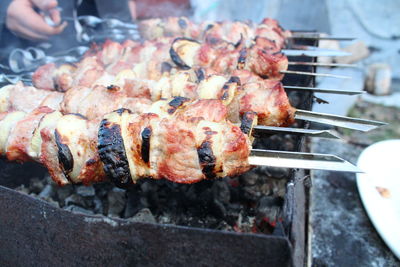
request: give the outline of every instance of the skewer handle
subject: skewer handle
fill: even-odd
[[[290,37],[287,38],[290,39],[303,39],[322,40],[328,40],[347,41],[351,41],[357,39],[353,37],[343,37],[325,36],[320,36],[319,33],[295,33]]]
[[[275,167],[303,169],[310,169],[347,172],[358,173],[363,172],[359,168],[348,162],[336,156],[328,154],[305,153],[293,152],[266,150],[252,149],[251,154],[249,161],[250,165]]]
[[[340,139],[338,136],[334,135],[331,131],[327,130],[322,130],[304,129],[296,128],[280,127],[266,126],[258,125],[253,127],[253,133],[252,131],[253,136],[269,135],[276,134],[284,134],[301,135],[315,137],[325,138],[336,139]]]
[[[285,89],[298,90],[310,91],[318,93],[336,94],[349,95],[357,95],[365,93],[365,91],[346,90],[331,89],[319,88],[309,87],[291,86],[284,86]]]
[[[381,126],[387,125],[387,123],[377,121],[361,119],[342,116],[315,112],[303,110],[296,110],[295,117],[297,119],[310,121],[325,124],[356,130],[367,132]]]
[[[303,49],[282,49],[281,52],[288,56],[298,56],[319,57],[323,57],[321,56],[328,57],[336,57],[347,56],[351,55],[350,53],[343,51],[340,50],[326,49],[315,47],[309,46],[305,46],[301,48]]]
[[[297,71],[285,70],[287,71],[280,71],[280,73],[285,74],[294,74],[299,75],[316,76],[325,77],[336,78],[345,79],[349,79],[352,77],[340,75],[327,74],[323,73],[305,72]]]

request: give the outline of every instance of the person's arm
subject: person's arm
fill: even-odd
[[[60,25],[52,27],[46,23],[42,15],[35,10],[35,8],[40,11],[49,13],[51,18],[56,24],[60,22],[60,13],[57,9],[58,3],[56,0],[12,0],[6,9],[5,18],[5,24],[8,29],[16,35],[25,39],[34,40],[47,40],[50,36],[58,34],[62,32],[66,26],[65,22]]]

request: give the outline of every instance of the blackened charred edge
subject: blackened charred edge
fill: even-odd
[[[86,120],[87,120],[89,119],[85,116],[79,113],[68,113],[65,115],[74,115]]]
[[[234,45],[235,48],[239,48],[244,41],[244,39],[243,34],[240,34],[241,37],[240,37],[239,41],[235,44]]]
[[[186,41],[194,42],[199,44],[201,43],[197,40],[191,38],[183,37],[177,37],[179,38],[174,38],[176,39],[172,42],[175,43],[177,41],[185,40]]]
[[[240,78],[237,76],[231,76],[229,80],[228,79],[228,83],[235,83],[240,86],[241,84]]]
[[[199,42],[193,39],[189,38],[180,37],[178,38],[177,38],[173,41],[169,52],[170,54],[171,60],[180,68],[184,70],[187,70],[191,68],[191,67],[186,64],[180,57],[174,49],[175,43],[183,40],[192,42],[199,43]]]
[[[132,178],[130,172],[129,165],[126,154],[122,136],[120,126],[109,122],[107,119],[103,119],[100,126],[98,134],[98,150],[99,156],[103,164],[103,167],[106,174],[118,187],[126,188],[132,184]]]
[[[223,92],[221,96],[220,95],[220,100],[225,100],[229,98],[229,85],[230,85],[229,83],[225,83],[222,89]]]
[[[213,153],[211,146],[211,141],[204,141],[197,149],[198,156],[200,165],[201,165],[203,174],[208,178],[215,178],[216,176],[215,172],[214,172],[216,161],[216,159]]]
[[[205,79],[205,72],[203,68],[199,68],[195,70],[196,78],[197,76],[197,81],[200,82]]]
[[[208,36],[206,36],[205,41],[208,44],[212,45],[216,45],[222,42],[222,40],[214,36],[210,35]]]
[[[243,69],[244,67],[247,56],[247,50],[248,49],[244,48],[240,50],[240,54],[239,55],[237,68],[239,69]]]
[[[225,100],[229,98],[229,89],[230,85],[234,83],[238,85],[236,86],[240,86],[241,83],[239,77],[235,76],[232,76],[224,85],[222,89],[222,95],[220,96],[220,100]]]
[[[256,115],[257,117],[257,113],[255,112],[249,111],[251,112],[245,112],[242,117],[241,122],[241,124],[240,128],[243,133],[247,135],[248,135],[251,133],[253,122]]]
[[[141,134],[142,139],[141,154],[142,159],[145,163],[149,163],[150,153],[150,141],[152,133],[152,131],[151,127],[147,127],[145,128],[144,128]]]
[[[169,51],[171,59],[180,69],[187,70],[191,68],[191,67],[186,64],[175,51],[172,46]]]
[[[161,73],[166,73],[164,72],[170,73],[172,68],[172,65],[170,63],[166,62],[162,62],[161,67]]]
[[[128,112],[130,114],[133,112],[129,109],[123,108],[119,108],[121,109],[118,109],[112,112],[115,112],[120,115],[121,115],[125,112]]]
[[[205,30],[205,32],[213,28],[214,26],[214,24],[208,24]]]
[[[190,100],[189,98],[181,97],[177,96],[179,97],[173,97],[175,98],[168,103],[172,108],[170,109],[168,109],[168,113],[171,114],[172,114],[181,106],[186,102]]]
[[[184,19],[180,18],[179,17],[178,24],[180,27],[180,28],[185,29],[186,29],[188,25],[186,21]]]
[[[116,91],[120,90],[120,87],[115,85],[110,85],[106,87],[108,91],[109,90],[112,91]]]
[[[74,160],[71,152],[68,146],[62,143],[60,135],[57,130],[54,131],[55,137],[55,141],[57,146],[58,152],[58,158],[60,166],[68,180],[70,180],[69,175],[70,171],[72,173]]]

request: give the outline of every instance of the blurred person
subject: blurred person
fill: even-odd
[[[60,11],[57,8],[59,3],[55,0],[14,0],[3,6],[7,7],[4,14],[2,9],[2,16],[5,15],[5,26],[13,33],[17,36],[30,40],[47,40],[50,36],[60,34],[68,24],[65,22],[61,23]],[[45,22],[44,17],[45,12],[49,15],[56,26],[51,26]]]
[[[66,21],[62,22],[61,13],[61,9],[64,16],[72,17],[71,12],[74,6],[74,1],[40,0],[5,0],[0,9],[0,25],[4,28],[20,38],[36,41],[47,40],[51,37],[62,33],[67,25]],[[81,0],[80,9],[80,15],[96,15],[102,17],[114,17],[123,20],[127,20],[141,18],[171,16],[175,16],[184,14],[187,15],[190,6],[189,1],[185,0],[121,0],[117,1],[99,0]],[[53,27],[47,23],[44,18],[45,14],[49,16],[54,23]]]

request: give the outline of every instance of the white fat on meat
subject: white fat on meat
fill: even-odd
[[[22,111],[13,111],[15,112],[10,112],[7,114],[5,116],[0,122],[0,154],[3,155],[5,154],[7,145],[7,141],[10,133],[17,123],[21,120],[26,116],[26,113]]]

